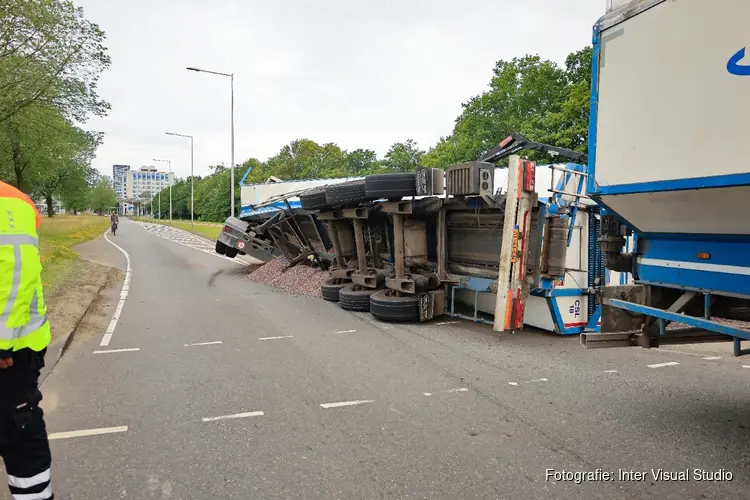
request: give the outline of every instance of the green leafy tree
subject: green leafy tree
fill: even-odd
[[[463,112],[457,119],[452,135],[444,138],[428,152],[424,161],[424,165],[444,167],[451,164],[474,159],[497,144],[511,133],[518,132],[538,140],[538,133],[543,124],[543,117],[549,113],[560,112],[563,102],[568,95],[566,71],[553,62],[542,59],[538,56],[529,55],[508,61],[501,60],[497,62],[487,91],[470,99],[463,107]]]
[[[93,188],[90,195],[90,208],[101,215],[106,211],[116,206],[117,203],[116,194],[113,189],[111,180],[105,176],[102,177]]]
[[[85,18],[82,9],[67,0],[3,0],[0,10],[0,123],[5,122],[30,105],[39,104],[56,108],[67,117],[82,122],[92,113],[101,117],[107,113],[110,105],[97,96],[97,85],[99,76],[111,63],[104,44],[105,34],[98,26]]]
[[[367,149],[357,149],[346,154],[346,166],[347,174],[351,176],[360,176],[372,174],[378,172],[382,167],[374,151]]]
[[[388,150],[382,163],[384,168],[393,172],[410,172],[415,170],[422,165],[422,158],[425,152],[420,150],[416,142],[412,139],[408,139],[404,142],[398,142],[393,144]]]

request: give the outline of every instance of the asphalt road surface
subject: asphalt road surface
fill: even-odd
[[[583,350],[577,340],[532,331],[510,336],[493,333],[489,327],[447,320],[403,326],[380,324],[366,314],[351,314],[318,299],[283,294],[239,276],[222,276],[211,289],[205,283],[213,272],[236,264],[124,220],[116,237],[109,237],[129,255],[131,278],[123,292],[124,306],[107,346],[100,345],[106,333],[76,340],[42,386],[54,458],[53,483],[60,499],[492,499],[749,498],[750,359],[712,359],[660,350],[629,349]],[[653,479],[652,471],[690,472],[687,481]],[[592,473],[582,481],[548,478],[548,472]],[[693,470],[725,471],[719,480],[695,480]],[[619,478],[619,470],[645,472],[645,477]]]

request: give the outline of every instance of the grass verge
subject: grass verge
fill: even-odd
[[[43,217],[39,231],[41,263],[43,267],[42,278],[45,294],[52,294],[62,287],[75,275],[76,267],[79,257],[73,248],[76,245],[93,239],[103,234],[110,226],[108,217],[92,216],[57,216],[52,218]]]
[[[191,225],[190,221],[176,220],[170,221],[166,220],[152,219],[145,217],[130,217],[131,219],[144,222],[155,223],[174,227],[202,236],[210,240],[215,241],[221,231],[223,224],[210,222],[196,221]]]

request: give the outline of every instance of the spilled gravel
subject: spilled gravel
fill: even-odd
[[[327,272],[303,264],[287,269],[287,261],[282,258],[278,258],[256,268],[248,274],[248,278],[256,282],[266,284],[288,293],[299,294],[316,297],[321,297],[320,285],[329,278]]]

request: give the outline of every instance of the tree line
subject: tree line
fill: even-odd
[[[110,185],[91,165],[97,148],[101,143],[103,134],[81,128],[90,116],[105,116],[111,106],[97,94],[97,83],[100,75],[111,63],[104,44],[105,34],[98,26],[85,18],[83,10],[67,0],[4,0],[0,15],[0,178],[45,203],[50,216],[54,215],[55,201],[60,199],[67,210],[75,212],[91,208],[101,211],[114,204]]]
[[[458,163],[474,160],[512,133],[518,132],[534,140],[587,153],[587,140],[591,83],[592,49],[587,47],[568,55],[563,66],[535,55],[497,62],[487,89],[462,104],[462,112],[456,119],[452,133],[425,151],[412,139],[394,143],[382,158],[370,149],[344,150],[334,143],[319,144],[309,139],[297,139],[286,145],[275,155],[264,162],[252,157],[236,168],[235,211],[240,213],[240,178],[250,168],[245,184],[261,183],[272,177],[287,180],[362,176],[377,173],[413,171],[421,166],[443,168]],[[230,213],[228,194],[230,182],[229,169],[218,166],[209,177],[195,177],[195,218],[207,221],[223,221]],[[190,178],[177,180],[172,189],[173,218],[190,218]],[[161,212],[163,218],[169,218],[168,190],[163,190]],[[530,154],[535,160],[543,159],[539,154]]]

